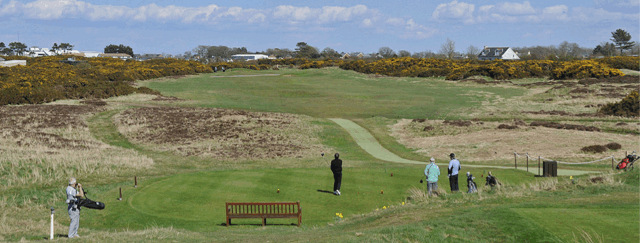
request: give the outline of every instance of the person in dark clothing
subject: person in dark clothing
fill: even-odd
[[[455,154],[451,152],[450,156],[450,160],[451,158],[448,168],[448,175],[450,183],[451,191],[451,192],[458,191],[459,191],[458,182],[458,175],[459,171],[461,168],[460,162],[455,158]]]
[[[335,159],[331,161],[331,165],[330,167],[334,177],[334,185],[333,190],[335,195],[341,195],[340,191],[342,176],[342,161],[339,157],[339,153],[334,154]]]

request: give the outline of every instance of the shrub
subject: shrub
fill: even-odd
[[[585,147],[584,147],[580,150],[584,152],[601,153],[605,152],[608,150],[607,147],[606,147],[602,145],[593,145]]]
[[[615,103],[611,103],[604,106],[598,111],[598,113],[606,115],[622,116],[629,117],[636,117],[640,115],[640,108],[639,101],[640,103],[639,95],[638,91],[633,91],[619,102]]]
[[[618,150],[622,148],[622,147],[619,143],[613,142],[612,143],[606,144],[605,147],[611,150]]]

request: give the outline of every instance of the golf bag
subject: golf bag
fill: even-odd
[[[475,193],[477,192],[477,188],[476,183],[472,180],[476,178],[474,177],[470,174],[467,177],[467,181],[468,193]]]
[[[638,156],[634,154],[630,154],[617,164],[616,169],[621,170],[621,169],[628,170],[632,170],[634,162],[638,159]]]
[[[76,202],[76,204],[79,208],[82,207],[101,210],[105,208],[105,204],[101,202],[94,201],[90,199],[86,196],[86,191],[85,193],[83,188],[83,192],[85,196],[85,199],[78,199]]]

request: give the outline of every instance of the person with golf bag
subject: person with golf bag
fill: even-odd
[[[474,179],[475,179],[470,172],[467,172],[467,183],[468,189],[467,193],[473,193],[477,192],[477,186],[473,180]]]
[[[448,168],[448,176],[450,183],[451,192],[458,191],[459,191],[458,182],[458,175],[459,171],[461,168],[460,162],[455,158],[455,154],[451,152],[450,156],[450,160],[451,158]]]
[[[76,179],[72,177],[69,180],[69,184],[66,190],[67,198],[66,202],[68,205],[68,213],[71,221],[70,222],[68,237],[69,238],[79,237],[77,233],[79,227],[80,213],[80,207],[78,207],[76,203],[80,197],[84,197],[84,191],[83,193],[82,185],[76,182]]]
[[[431,193],[437,191],[438,187],[437,183],[440,172],[439,167],[435,164],[435,160],[432,156],[429,163],[426,167],[424,172],[426,177],[428,190],[429,195],[433,194]]]
[[[335,156],[335,159],[331,161],[331,163],[330,167],[334,177],[334,185],[333,190],[335,195],[341,195],[340,189],[341,185],[342,175],[342,161],[339,157],[339,153],[335,153],[334,158]]]

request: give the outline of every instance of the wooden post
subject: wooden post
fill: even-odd
[[[528,161],[529,157],[527,152],[526,162],[527,172],[529,172],[528,167]]]
[[[122,200],[122,190],[120,186],[119,190],[119,194],[120,196],[118,200]]]
[[[540,157],[539,155],[538,164],[538,176],[540,176]]]
[[[134,176],[134,179],[135,183],[134,187],[137,188],[137,176]]]
[[[514,161],[515,169],[517,169],[517,154],[518,153],[514,152]]]

